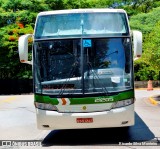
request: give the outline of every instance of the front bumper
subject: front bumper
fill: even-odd
[[[113,109],[109,111],[98,112],[86,113],[59,113],[55,111],[53,111],[41,110],[36,108],[37,124],[38,129],[46,130],[61,129],[73,129],[92,128],[100,128],[117,127],[121,127],[130,126],[134,125],[134,104],[124,107]],[[76,119],[78,118],[93,118],[93,122],[91,123],[77,123]]]

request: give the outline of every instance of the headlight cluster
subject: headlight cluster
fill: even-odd
[[[36,108],[44,110],[57,111],[58,111],[56,107],[57,106],[51,105],[53,104],[49,104],[34,102],[36,103],[34,103]]]
[[[134,99],[132,98],[133,99],[129,99],[116,102],[114,104],[112,107],[112,109],[126,106],[130,105],[134,103]]]

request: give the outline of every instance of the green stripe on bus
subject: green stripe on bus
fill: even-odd
[[[35,102],[44,103],[50,103],[54,105],[57,105],[59,103],[57,99],[58,98],[51,98],[48,96],[43,95],[39,95],[35,94],[34,97]]]
[[[114,102],[127,99],[132,98],[134,98],[134,91],[129,91],[125,92],[122,92],[116,95],[110,96],[104,96],[92,97],[76,98],[68,98],[70,101],[70,105],[86,104],[91,104],[106,103]],[[49,103],[54,105],[58,105],[59,103],[58,99],[56,98],[52,98],[48,96],[45,95],[41,95],[35,94],[35,102],[45,103]]]

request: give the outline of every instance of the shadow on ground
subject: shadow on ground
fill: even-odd
[[[42,145],[45,146],[60,146],[71,145],[69,146],[76,145],[115,145],[120,143],[118,142],[141,142],[148,141],[154,139],[154,135],[140,117],[135,112],[135,125],[128,128],[129,129],[123,128],[109,128],[89,129],[81,129],[61,130],[56,130],[52,131],[46,136],[42,142]]]

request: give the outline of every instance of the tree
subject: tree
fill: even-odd
[[[45,11],[49,10],[49,7],[47,3],[45,3],[45,0],[28,0],[30,1],[26,0],[21,0],[21,9],[19,10],[28,10],[30,12],[37,12],[37,13],[41,11]]]
[[[21,6],[21,0],[7,0],[2,4],[2,8],[6,11],[11,11],[16,12]]]
[[[160,8],[157,8],[152,11],[148,13],[142,13],[132,17],[130,22],[132,30],[133,29],[141,30],[143,33],[143,52],[141,60],[135,61],[135,73],[136,79],[138,78],[141,80],[148,80],[149,78],[149,74],[151,74],[152,78],[152,79],[157,80],[158,78],[159,73],[160,69],[160,27]],[[138,66],[140,67],[137,67]]]
[[[1,28],[0,29],[0,38],[1,36],[0,45],[0,56],[1,54],[0,63],[0,76],[4,78],[30,78],[32,75],[31,70],[31,66],[25,66],[19,62],[18,45],[18,40],[19,36],[28,33],[33,33],[33,29],[31,25],[25,25],[21,23],[13,23]],[[30,42],[32,42],[31,40]],[[29,67],[30,69],[28,69]]]
[[[160,4],[159,0],[114,0],[112,6],[115,8],[122,8],[126,10],[129,16],[132,16],[142,12],[142,13],[146,13],[151,11],[152,9],[160,6],[159,4]]]
[[[64,1],[65,0],[44,0],[44,4],[45,2],[48,6],[49,10],[60,10],[65,8]]]
[[[160,7],[154,9],[152,9],[154,10],[148,13],[141,13],[137,15],[131,17],[130,20],[130,25],[132,29],[135,29],[140,30],[144,33],[142,34],[147,34],[151,32],[155,25],[160,19]]]
[[[160,70],[160,20],[155,26],[152,31],[153,32],[151,32],[146,36],[145,41],[144,47],[145,51],[144,53],[143,60],[148,63],[149,63],[150,66],[158,73]]]

